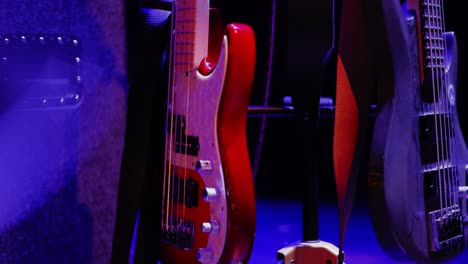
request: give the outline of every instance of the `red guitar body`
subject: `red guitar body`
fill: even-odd
[[[209,13],[209,39],[206,35],[206,55],[192,69],[184,59],[192,60],[190,53],[198,53],[198,48],[183,50],[188,42],[198,42],[196,38],[190,40],[177,38],[181,36],[188,38],[187,34],[177,34],[180,29],[186,30],[192,28],[198,34],[207,34],[196,25],[186,24],[180,27],[176,25],[172,32],[171,72],[172,76],[169,89],[166,146],[166,165],[164,183],[162,214],[161,263],[246,263],[251,253],[255,232],[255,202],[253,181],[246,141],[246,120],[255,64],[255,40],[253,32],[249,26],[241,24],[230,24],[224,29],[218,11],[211,9]],[[179,5],[174,21],[190,21],[181,17],[190,15],[185,10],[195,10],[187,2]],[[200,15],[199,18],[208,18],[208,11],[205,15]],[[196,3],[197,9],[206,7]],[[200,14],[198,9],[191,14]],[[204,45],[200,43],[201,50],[205,49]]]

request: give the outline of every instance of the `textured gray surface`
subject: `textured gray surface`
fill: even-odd
[[[0,211],[0,263],[109,263],[112,242],[117,190],[124,136],[127,90],[125,63],[125,45],[123,1],[84,1],[74,0],[54,1],[2,0],[0,12],[0,34],[13,33],[26,34],[65,34],[77,36],[82,44],[83,93],[81,104],[72,108],[19,110],[13,102],[0,111]],[[16,87],[0,87],[4,91]]]

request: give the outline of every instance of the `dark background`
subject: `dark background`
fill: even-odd
[[[77,33],[90,45],[84,53],[89,60],[88,79],[100,85],[89,85],[95,88],[87,90],[88,96],[78,113],[72,112],[64,116],[63,126],[46,112],[37,113],[42,119],[32,115],[25,119],[13,119],[16,126],[4,126],[22,144],[13,146],[19,154],[28,153],[37,164],[44,158],[52,164],[63,166],[63,170],[52,170],[61,176],[67,176],[60,191],[48,200],[46,205],[28,216],[30,220],[18,224],[0,238],[0,251],[11,253],[8,260],[52,259],[61,259],[81,261],[93,258],[106,260],[110,250],[109,244],[102,250],[100,241],[110,241],[113,212],[108,211],[114,201],[119,169],[123,172],[120,179],[121,208],[131,207],[128,214],[124,209],[120,214],[131,218],[122,222],[125,240],[122,249],[126,251],[133,231],[135,213],[142,199],[150,209],[159,202],[137,196],[143,191],[142,176],[152,169],[149,164],[143,164],[152,145],[147,144],[152,119],[140,113],[153,111],[148,106],[164,107],[146,93],[160,99],[163,92],[152,90],[157,82],[153,77],[154,72],[135,72],[141,69],[129,67],[130,97],[134,99],[132,92],[140,90],[142,101],[128,99],[136,119],[125,123],[133,131],[124,130],[124,103],[127,92],[126,76],[116,64],[123,61],[125,55],[133,67],[141,61],[135,61],[143,41],[139,42],[139,21],[134,21],[125,32],[122,7],[106,1],[51,1],[30,5],[29,1],[3,1],[2,11],[5,15],[0,26],[2,31]],[[225,24],[236,22],[249,24],[255,32],[257,43],[257,64],[250,105],[263,105],[270,65],[268,61],[271,46],[273,50],[269,106],[282,106],[284,96],[304,94],[301,107],[314,109],[318,94],[334,98],[335,88],[327,84],[327,75],[321,63],[331,44],[332,29],[331,25],[332,1],[276,0],[274,41],[270,42],[272,23],[272,0],[213,0],[210,5],[220,8]],[[319,165],[319,188],[320,200],[335,200],[335,190],[331,156],[333,133],[333,115],[321,115],[319,133],[311,133],[310,140],[296,136],[300,128],[294,116],[269,116],[262,131],[260,117],[250,115],[248,121],[248,141],[253,167],[259,172],[255,175],[257,198],[270,197],[284,200],[299,198],[301,187],[307,187],[302,176],[314,176],[305,168],[315,160]],[[459,121],[466,135],[468,130],[467,108],[465,102],[468,98],[466,60],[466,35],[461,4],[456,1],[445,1],[447,30],[453,30],[457,33],[459,50],[458,91]],[[123,169],[119,168],[120,150],[124,134],[133,136],[138,139],[134,149],[127,149]],[[366,203],[366,154],[364,154],[358,188],[358,201]],[[73,140],[65,151],[69,157],[60,163],[53,156],[41,155],[42,150],[63,153],[61,138]],[[20,157],[8,152],[6,146],[2,146],[4,150],[4,165],[20,167],[21,163],[8,162],[9,158]],[[146,71],[158,69],[160,60],[151,60]],[[256,150],[261,133],[264,133],[261,155],[257,156]],[[32,136],[27,140],[22,140],[15,127]],[[123,48],[124,33],[126,33],[129,47],[126,55]],[[315,146],[303,152],[305,140],[313,142]],[[151,134],[157,139],[165,138],[154,121],[155,129],[162,134]],[[128,6],[137,9],[137,1],[128,0]],[[316,159],[307,160],[308,153],[318,153]],[[156,192],[147,185],[144,190],[146,195]],[[134,78],[146,74],[150,80]],[[127,8],[127,12],[137,14],[138,10]],[[58,180],[49,180],[50,185],[58,184]],[[152,219],[146,218],[150,226],[154,226]],[[23,166],[34,171],[36,166]],[[160,36],[167,36],[167,32],[158,32]],[[148,247],[153,251],[156,247],[148,243]],[[10,182],[16,177],[4,177]],[[38,164],[37,168],[50,168]],[[30,151],[35,146],[39,152]],[[52,176],[45,170],[43,175]],[[156,146],[154,151],[164,149]],[[28,191],[23,189],[21,195]]]
[[[282,106],[284,96],[296,95],[301,100],[292,102],[295,106],[309,111],[319,117],[315,109],[319,95],[335,99],[335,87],[329,83],[332,75],[324,69],[323,60],[332,44],[332,0],[321,1],[277,0],[275,12],[272,12],[273,0],[258,0],[254,1],[238,0],[211,0],[211,6],[220,9],[225,24],[232,23],[244,23],[250,25],[255,32],[257,48],[256,69],[250,104],[255,107],[264,103],[268,76],[271,65],[271,82],[268,105],[273,106]],[[315,162],[318,166],[318,194],[320,200],[335,203],[336,197],[332,158],[333,125],[334,121],[333,114],[323,112],[318,121],[318,131],[311,132],[309,137],[300,134],[303,128],[294,115],[282,115],[268,116],[263,130],[261,116],[249,114],[247,131],[249,150],[254,171],[256,196],[260,202],[265,199],[275,201],[273,217],[282,210],[275,208],[287,200],[296,200],[301,198],[301,191],[314,191],[311,185],[305,180],[314,176],[311,166]],[[465,45],[465,30],[461,22],[462,15],[458,3],[452,2],[446,5],[446,13],[447,29],[457,31],[459,50],[459,74],[458,97],[460,122],[464,129],[468,125],[466,121],[466,110],[463,103],[468,97],[463,88],[466,84],[464,77],[466,73],[466,54],[462,49]],[[357,186],[356,201],[365,206],[367,202],[367,150],[360,159],[362,164]],[[368,141],[372,137],[373,115],[369,115]],[[147,204],[150,212],[153,205],[161,202],[142,197]],[[272,14],[275,16],[273,42],[269,42],[272,32]],[[261,219],[264,215],[259,210],[259,226],[266,224]],[[271,47],[273,52],[272,65],[268,64]],[[156,215],[153,220],[147,217],[149,226],[158,219]],[[142,119],[141,111],[135,111],[135,115]],[[256,152],[259,144],[262,146],[260,155]],[[296,213],[291,221],[301,219]],[[128,182],[133,182],[135,177],[130,177]],[[146,230],[145,234],[152,234],[151,230]],[[163,138],[153,134],[152,138]],[[135,101],[135,105],[140,105],[140,101]],[[307,149],[303,147],[311,142]],[[263,140],[259,139],[263,132]],[[155,68],[150,66],[147,70]],[[295,239],[300,239],[296,234]],[[156,147],[152,149],[164,149]]]
[[[332,44],[332,0],[323,1],[277,0],[276,7],[270,94],[268,102],[269,106],[278,106],[283,104],[283,97],[292,95],[293,93],[304,94],[306,100],[310,100],[312,107],[317,94],[335,99],[335,88],[327,84],[329,76],[324,74],[322,61]],[[256,187],[257,195],[275,198],[299,198],[298,190],[303,182],[304,164],[299,163],[301,152],[302,139],[297,137],[297,121],[291,116],[284,117],[271,116],[267,118],[256,177]],[[240,22],[249,24],[255,30],[257,45],[257,64],[250,105],[262,105],[264,101],[268,68],[272,14],[273,0],[258,0],[254,3],[245,0],[223,1],[212,1],[212,6],[217,7],[221,10],[225,23]],[[457,97],[459,120],[463,132],[468,136],[468,113],[465,101],[468,100],[467,83],[467,75],[466,28],[462,20],[463,16],[459,3],[455,1],[445,1],[445,11],[446,31],[456,31],[459,58]],[[322,114],[319,121],[319,134],[314,136],[318,153],[319,197],[324,200],[335,200],[335,190],[331,149],[333,137],[333,115]],[[261,117],[250,115],[248,123],[249,146],[253,167],[257,165],[256,149],[259,139]],[[362,163],[357,195],[357,202],[366,202],[367,174],[367,151],[362,155]],[[368,134],[371,140],[374,117],[371,113]]]
[[[331,46],[332,29],[331,24],[331,1],[322,1],[312,4],[305,0],[303,5],[298,1],[277,0],[273,21],[273,1],[269,0],[256,1],[255,5],[251,5],[249,1],[214,1],[212,6],[219,7],[226,23],[239,22],[249,24],[255,32],[257,45],[257,60],[256,71],[251,98],[251,105],[259,106],[264,104],[269,69],[271,78],[268,106],[282,106],[284,97],[303,92],[305,97],[309,100],[312,108],[321,90],[323,96],[334,96],[334,90],[323,86],[323,75],[321,62],[327,51]],[[255,115],[250,115],[248,121],[248,140],[252,163],[255,172],[257,196],[264,196],[280,198],[299,198],[299,188],[303,182],[304,165],[298,162],[299,156],[303,154],[301,148],[303,142],[299,142],[297,121],[293,115],[279,116],[267,116],[264,129],[261,128],[262,117]],[[333,174],[330,174],[331,154],[329,146],[331,138],[329,134],[327,140],[314,139],[317,143],[317,148],[323,149],[322,155],[324,168],[328,171],[323,173],[323,184],[320,189],[325,196],[334,197],[334,189]],[[330,135],[332,127],[332,117],[323,118],[323,126]],[[269,65],[270,48],[273,52],[273,64]],[[257,145],[261,143],[261,153],[256,152]],[[270,40],[274,22],[273,42]],[[263,140],[259,141],[260,133],[264,133]]]

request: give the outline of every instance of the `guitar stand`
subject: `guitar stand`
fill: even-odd
[[[285,247],[281,248],[277,253],[277,264],[289,264],[294,263],[298,264],[305,263],[330,264],[338,264],[339,248],[332,244],[331,243],[319,240],[311,241],[297,242]]]
[[[255,114],[266,115],[292,115],[298,118],[298,124],[297,128],[303,143],[301,146],[302,153],[298,159],[298,164],[304,167],[304,171],[300,185],[303,188],[300,188],[302,200],[303,222],[303,241],[293,243],[277,251],[277,264],[339,264],[339,248],[328,242],[319,240],[318,231],[318,176],[316,172],[317,167],[314,162],[318,159],[314,149],[317,149],[315,140],[317,137],[317,125],[318,113],[303,113],[300,111],[295,111],[293,107],[261,107],[249,106],[249,115]],[[319,107],[320,115],[333,115],[335,111],[332,98],[321,97]]]

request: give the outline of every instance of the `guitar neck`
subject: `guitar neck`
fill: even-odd
[[[418,27],[418,38],[420,69],[420,78],[422,82],[425,79],[427,72],[438,74],[442,74],[445,67],[445,40],[443,36],[445,29],[443,4],[443,0],[409,0],[407,6],[409,10],[414,10],[416,15]]]
[[[199,64],[208,54],[208,42],[209,20],[209,0],[175,0],[173,6],[173,21],[172,42],[174,65],[174,72],[185,72],[197,69]]]

